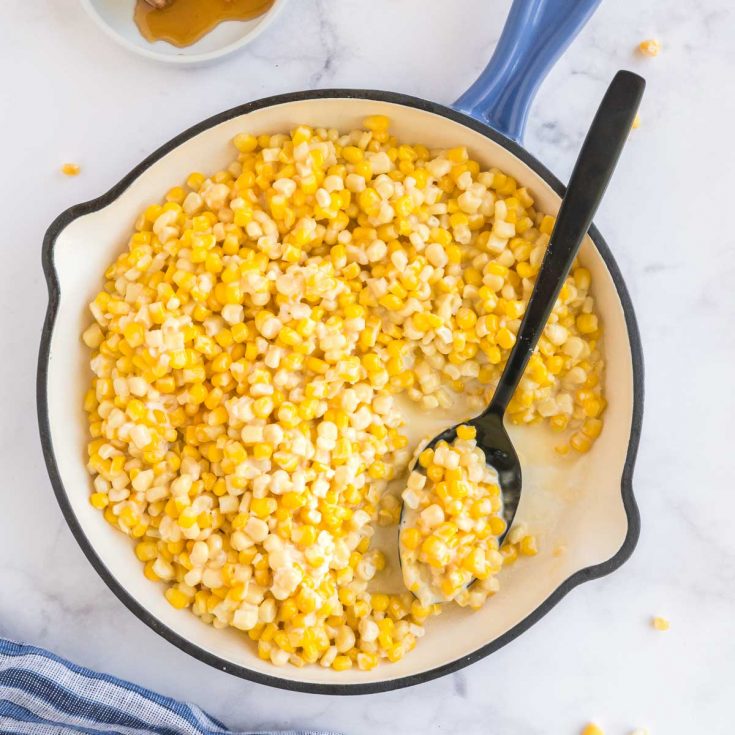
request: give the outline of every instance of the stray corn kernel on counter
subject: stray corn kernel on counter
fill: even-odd
[[[384,116],[373,116],[352,132],[298,127],[288,134],[236,136],[233,164],[212,175],[194,173],[139,215],[125,252],[104,272],[104,287],[89,306],[95,320],[82,336],[91,353],[92,385],[84,400],[89,419],[89,469],[94,481],[90,500],[112,526],[135,539],[135,552],[149,580],[165,584],[165,596],[175,608],[188,608],[206,624],[243,630],[243,641],[272,663],[369,670],[383,660],[396,661],[413,649],[439,605],[423,604],[412,593],[388,594],[374,588],[386,558],[370,544],[376,525],[398,524],[401,501],[385,489],[399,481],[407,491],[418,482],[407,470],[417,447],[409,442],[404,404],[429,413],[462,400],[469,418],[488,402],[513,343],[555,220],[535,210],[531,193],[497,169],[484,170],[463,147],[437,151],[396,141]],[[576,263],[507,413],[515,424],[543,423],[558,433],[559,453],[587,452],[602,429],[604,363],[589,270]],[[420,459],[432,483],[460,494],[441,510],[461,522],[467,504],[486,534],[472,548],[472,528],[462,530],[464,571],[482,579],[465,594],[449,594],[460,604],[478,607],[497,587],[496,573],[519,555],[533,556],[535,541],[514,529],[499,550],[496,536],[503,531],[488,478],[474,470],[461,477],[435,454]],[[440,542],[450,550],[458,537],[447,529]]]

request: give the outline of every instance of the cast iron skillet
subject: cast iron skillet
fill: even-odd
[[[431,651],[432,630],[412,654],[398,664],[380,666],[372,672],[331,675],[323,670],[267,667],[234,662],[232,658],[192,641],[197,634],[182,635],[178,620],[138,599],[145,596],[129,576],[123,585],[119,566],[112,571],[113,556],[103,547],[114,534],[97,535],[98,515],[88,515],[88,481],[83,478],[83,444],[70,437],[82,425],[81,398],[67,382],[83,371],[83,358],[66,357],[67,350],[82,350],[73,334],[78,320],[81,332],[81,304],[68,284],[87,264],[68,255],[77,246],[84,247],[84,222],[112,211],[135,191],[146,175],[153,176],[163,164],[174,166],[177,148],[194,143],[212,129],[248,115],[253,121],[271,113],[287,118],[292,108],[317,118],[329,109],[336,118],[362,110],[385,109],[400,124],[415,122],[430,136],[432,120],[438,128],[455,128],[469,139],[501,153],[507,164],[522,168],[550,195],[564,193],[562,184],[519,144],[531,101],[544,76],[594,10],[600,0],[515,0],[493,58],[472,87],[450,108],[406,95],[372,90],[316,90],[277,96],[242,105],[201,122],[162,146],[100,198],[68,209],[54,221],[45,235],[42,258],[49,291],[49,303],[41,340],[37,380],[37,397],[40,434],[46,464],[58,502],[73,533],[90,562],[120,600],[145,623],[186,652],[219,669],[250,680],[290,690],[339,695],[380,692],[414,685],[451,673],[492,653],[528,629],[578,584],[607,574],[618,568],[631,554],[639,537],[639,517],[632,490],[632,475],[640,435],[643,401],[643,364],[639,334],[629,294],[609,249],[594,225],[590,229],[590,250],[602,264],[617,299],[622,342],[612,348],[625,352],[626,365],[622,374],[626,385],[623,440],[615,450],[619,469],[610,480],[619,490],[616,502],[621,525],[614,534],[615,548],[564,577],[553,589],[545,590],[539,602],[521,615],[510,616],[507,627],[478,643],[466,642],[455,654],[446,638],[436,637],[448,651],[440,660],[417,665],[404,663]],[[450,628],[459,635],[489,619],[476,612],[470,624]],[[424,142],[418,130],[411,141]],[[93,295],[94,284],[82,283]],[[149,585],[136,567],[134,573]],[[494,600],[496,613],[503,605]],[[608,380],[609,391],[618,388]]]

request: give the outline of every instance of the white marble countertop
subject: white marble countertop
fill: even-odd
[[[246,50],[210,68],[175,69],[140,60],[108,41],[82,12],[78,0],[3,0],[0,10],[0,98],[2,265],[0,272],[0,320],[4,357],[0,362],[0,634],[46,646],[77,661],[197,703],[233,727],[328,727],[348,733],[497,733],[519,735],[577,733],[586,721],[596,719],[612,735],[647,726],[653,735],[730,732],[732,687],[735,682],[735,554],[732,432],[734,337],[724,321],[735,316],[735,234],[727,223],[729,179],[734,163],[729,131],[735,118],[735,11],[729,0],[606,0],[542,87],[528,124],[527,147],[565,179],[591,115],[615,69],[628,66],[649,80],[641,118],[596,221],[622,268],[637,309],[646,358],[645,428],[634,482],[644,526],[633,558],[613,575],[577,588],[546,617],[514,643],[462,672],[419,687],[383,695],[343,698],[288,693],[239,680],[199,663],[160,638],[123,607],[87,563],[62,518],[45,471],[38,438],[35,410],[35,363],[47,294],[40,264],[40,244],[47,225],[64,207],[102,193],[155,147],[198,120],[247,100],[302,88],[341,86],[390,88],[442,102],[452,101],[484,66],[504,20],[509,0],[294,0],[270,30]],[[664,52],[654,60],[635,56],[637,42],[652,35],[662,40]],[[67,160],[79,161],[84,171],[77,179],[64,179],[57,170]],[[653,613],[670,617],[671,630],[657,633],[648,622]]]

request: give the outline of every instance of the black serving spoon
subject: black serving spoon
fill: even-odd
[[[505,412],[546,324],[559,293],[606,189],[631,129],[646,82],[636,74],[620,70],[612,81],[600,105],[581,149],[560,207],[555,226],[513,347],[489,406],[482,414],[461,424],[476,427],[477,444],[485,453],[488,464],[497,471],[503,499],[503,513],[508,525],[498,540],[501,544],[511,525],[519,504],[522,486],[522,474],[519,459],[503,423]],[[440,440],[450,444],[456,439],[456,425],[435,437],[427,446],[432,449]]]

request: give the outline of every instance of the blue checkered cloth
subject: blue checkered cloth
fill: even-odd
[[[5,735],[170,735],[238,735],[194,705],[177,701],[112,676],[95,672],[73,664],[41,648],[13,642],[0,638],[0,734]],[[280,731],[279,735],[337,735],[311,730]],[[257,735],[250,731],[246,732],[239,735]]]

